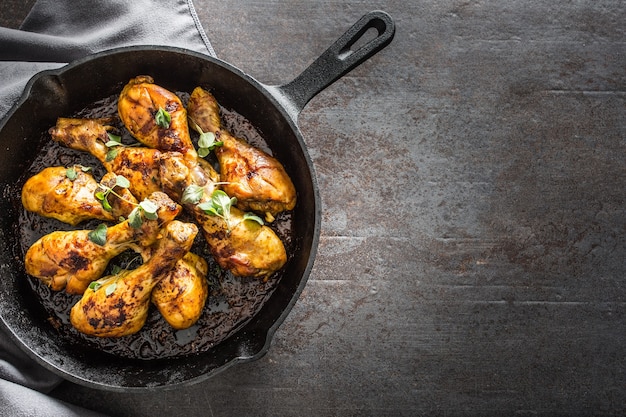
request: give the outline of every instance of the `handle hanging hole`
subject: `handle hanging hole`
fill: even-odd
[[[343,60],[354,53],[358,51],[377,39],[385,32],[386,28],[385,23],[379,19],[374,19],[365,26],[361,28],[345,46],[341,49],[337,55],[339,59]]]

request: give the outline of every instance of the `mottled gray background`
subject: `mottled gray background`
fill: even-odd
[[[64,382],[53,396],[117,416],[185,415],[190,416],[385,416],[624,415],[626,411],[626,72],[625,3],[620,0],[541,1],[487,0],[361,1],[229,1],[195,0],[195,6],[218,56],[268,84],[281,84],[292,79],[365,12],[380,8],[391,14],[398,27],[391,46],[315,97],[298,119],[315,166],[323,204],[322,235],[316,265],[302,296],[275,337],[269,353],[257,362],[237,366],[197,386],[154,394],[103,393]],[[4,0],[0,16],[0,25],[17,27],[34,1]]]

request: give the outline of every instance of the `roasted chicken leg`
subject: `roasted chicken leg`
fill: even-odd
[[[93,219],[99,219],[105,221],[112,221],[116,219],[113,213],[103,209],[102,204],[93,196],[99,184],[89,172],[84,172],[81,166],[74,166],[69,168],[63,167],[48,167],[28,179],[22,189],[22,203],[25,209],[43,216],[53,218],[72,225],[76,225],[86,220]]]
[[[55,126],[49,129],[52,139],[69,148],[90,153],[100,161],[108,172],[126,177],[130,182],[130,190],[134,196],[141,200],[147,197],[154,192],[161,190],[159,179],[159,163],[161,152],[156,149],[141,147],[130,147],[122,145],[110,147],[106,145],[110,140],[108,134],[113,128],[106,123],[111,123],[111,119],[81,119],[59,118]]]
[[[27,273],[42,280],[54,290],[60,290],[64,288],[68,293],[82,294],[92,281],[101,277],[111,259],[129,249],[135,249],[137,245],[144,247],[152,245],[159,236],[162,226],[174,219],[182,208],[163,192],[153,193],[149,200],[158,207],[156,220],[145,219],[140,227],[136,228],[132,227],[128,219],[106,229],[106,238],[104,244],[94,243],[92,230],[56,231],[42,237],[31,246],[25,255],[25,267]]]
[[[189,251],[162,280],[158,282],[152,291],[151,300],[164,318],[173,328],[178,330],[190,327],[200,318],[208,296],[208,283],[206,277],[208,270],[208,265],[205,259]]]
[[[101,337],[120,337],[136,333],[144,325],[148,315],[151,294],[152,290],[190,249],[198,230],[196,225],[192,223],[184,223],[176,220],[169,223],[165,228],[163,237],[159,240],[153,256],[145,263],[133,270],[124,271],[117,275],[109,276],[98,280],[86,290],[81,299],[70,311],[70,321],[76,329],[84,334]]]
[[[222,218],[206,213],[200,209],[199,204],[208,201],[216,187],[215,183],[210,180],[210,172],[203,176],[191,174],[184,158],[181,154],[173,152],[163,153],[161,174],[165,191],[171,195],[182,195],[185,189],[193,185],[203,188],[202,195],[198,201],[192,204],[185,204],[186,208],[193,214],[201,229],[213,256],[220,266],[238,276],[267,277],[282,267],[287,260],[286,251],[282,242],[272,229],[244,217],[245,213],[235,207],[230,207],[230,218],[228,224]],[[204,177],[206,182],[198,184],[194,181],[199,177]],[[202,165],[198,165],[195,169],[202,169]]]
[[[237,206],[244,211],[252,210],[262,213],[269,213],[265,220],[270,220],[279,212],[293,209],[296,203],[296,193],[295,188],[289,176],[280,162],[265,152],[234,136],[222,127],[219,111],[219,106],[213,95],[200,87],[196,87],[191,95],[187,109],[191,126],[196,128],[202,132],[212,132],[224,144],[214,150],[219,163],[221,181],[225,183],[222,189],[229,195],[237,198]]]
[[[146,146],[166,152],[170,151],[181,152],[188,160],[195,160],[197,155],[189,134],[186,110],[178,96],[155,83],[151,76],[139,76],[130,80],[123,89],[118,100],[118,113],[123,123],[135,138]],[[168,120],[159,120],[159,112],[161,117]]]

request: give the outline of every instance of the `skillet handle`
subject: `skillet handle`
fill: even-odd
[[[382,11],[372,11],[361,18],[341,36],[305,70],[290,82],[284,85],[269,87],[275,96],[286,107],[294,121],[305,106],[312,98],[329,85],[358,66],[388,45],[394,37],[395,25],[390,15]],[[377,32],[375,37],[356,49],[351,49],[356,43],[368,30],[374,28]]]

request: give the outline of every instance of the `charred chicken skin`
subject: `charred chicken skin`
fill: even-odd
[[[25,209],[43,216],[53,218],[74,226],[86,220],[93,219],[99,219],[105,221],[112,221],[116,219],[113,213],[103,209],[102,204],[95,198],[94,194],[99,185],[90,173],[84,172],[81,166],[74,166],[69,168],[61,167],[48,167],[28,179],[22,189],[22,203]]]
[[[229,195],[237,198],[237,206],[244,211],[250,210],[269,214],[265,219],[270,220],[280,212],[294,209],[296,202],[296,193],[295,188],[289,176],[280,162],[265,152],[249,144],[242,139],[234,137],[230,132],[222,127],[218,103],[212,94],[198,86],[192,92],[187,109],[191,126],[203,132],[212,132],[223,145],[215,149],[215,154],[219,162],[221,181],[225,183],[222,189]]]
[[[105,145],[111,141],[108,134],[113,128],[106,123],[111,123],[111,119],[83,119],[59,118],[55,126],[49,130],[52,139],[69,148],[90,153],[100,161],[107,171],[127,178],[130,182],[130,190],[133,195],[141,200],[155,192],[161,190],[159,179],[159,163],[161,152],[157,149],[142,147],[129,147],[122,145],[111,147]]]
[[[184,205],[193,215],[200,226],[213,256],[220,266],[238,276],[267,277],[282,267],[288,259],[283,243],[271,228],[250,220],[245,220],[244,212],[232,206],[228,223],[222,218],[205,212],[198,207],[202,203],[208,201],[216,187],[214,182],[208,180],[212,176],[208,172],[204,177],[208,181],[198,184],[193,181],[197,176],[191,174],[181,154],[171,152],[164,154],[162,161],[162,175],[165,191],[171,195],[181,195],[185,189],[193,185],[203,187],[202,197],[194,204]]]
[[[50,217],[58,213],[64,214],[56,217],[60,220],[74,225],[83,220],[97,219],[113,221],[121,217],[127,217],[139,202],[128,189],[116,186],[116,174],[106,173],[99,185],[89,173],[84,172],[77,165],[69,176],[66,167],[49,167],[27,181],[22,196],[27,202],[23,205],[28,209],[34,206],[40,210],[31,210]],[[152,300],[168,323],[177,329],[184,329],[194,324],[200,317],[208,295],[208,284],[206,278],[208,267],[207,261],[189,251],[153,289]],[[107,200],[111,207],[110,211],[103,210],[101,202],[94,197],[94,192],[104,190],[103,186],[116,190],[114,194],[110,194]],[[155,250],[151,247],[143,248],[138,246],[136,248],[147,262]],[[39,203],[35,205],[39,200],[50,201],[45,204]]]
[[[42,280],[54,290],[60,290],[64,288],[68,293],[82,294],[91,282],[101,277],[111,259],[129,249],[136,249],[137,245],[144,247],[150,246],[158,239],[162,226],[173,220],[180,213],[181,207],[162,192],[152,194],[149,200],[158,207],[156,220],[145,220],[139,228],[132,227],[128,219],[106,229],[106,239],[103,245],[94,242],[90,230],[56,231],[42,237],[31,246],[25,255],[25,267],[27,273]]]
[[[147,262],[133,270],[124,271],[117,275],[102,278],[86,289],[80,301],[71,309],[70,320],[73,326],[79,331],[88,335],[103,337],[121,337],[135,333],[141,329],[147,319],[152,290],[190,249],[198,230],[196,225],[192,223],[184,223],[176,220],[171,222],[165,227],[163,237],[159,239],[154,253]]]
[[[206,278],[208,271],[208,264],[206,260],[192,252],[188,252],[163,279],[158,282],[152,291],[151,300],[164,318],[175,330],[185,329],[195,324],[202,314],[208,295],[208,282]]]
[[[155,84],[151,76],[139,76],[130,80],[123,89],[118,100],[118,113],[125,126],[138,141],[151,148],[158,149],[165,152],[170,151],[180,152],[191,160],[195,160],[197,155],[189,134],[187,119],[187,112],[178,96],[164,88]],[[159,112],[166,120],[160,120],[158,116]]]

